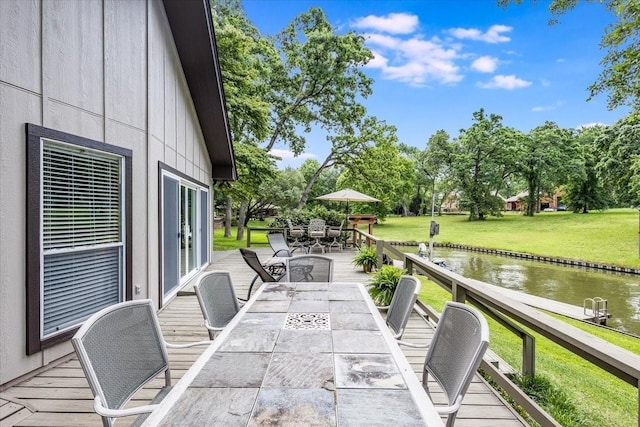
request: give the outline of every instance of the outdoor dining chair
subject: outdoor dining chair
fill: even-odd
[[[458,411],[473,377],[489,345],[489,330],[487,322],[479,311],[465,304],[454,302],[447,302],[437,324],[435,332],[426,355],[423,374],[423,386],[429,394],[428,379],[429,375],[434,378],[444,393],[448,402],[447,406],[435,406],[441,416],[447,415],[447,427],[453,426]]]
[[[333,279],[333,259],[324,256],[307,254],[286,259],[286,277],[285,281],[290,282],[331,282]]]
[[[246,300],[250,299],[253,287],[257,280],[261,279],[263,283],[270,282],[276,282],[285,276],[284,268],[280,269],[273,269],[270,273],[260,261],[255,251],[244,248],[239,249],[244,260],[256,273],[250,284]]]
[[[211,340],[215,339],[215,333],[222,330],[237,313],[240,309],[240,305],[235,293],[230,273],[226,271],[211,271],[200,277],[197,283],[194,287],[199,304],[205,320],[205,326],[207,329]]]
[[[324,254],[324,249],[325,245],[320,242],[320,239],[326,238],[326,224],[325,220],[321,219],[311,219],[308,228],[308,234],[310,238],[315,239],[315,243],[309,246],[308,252],[310,252],[315,248],[320,248]]]
[[[304,227],[300,226],[293,226],[291,219],[287,219],[287,223],[289,228],[289,235],[295,239],[291,244],[291,247],[304,247],[304,243],[300,242],[299,239],[303,237],[306,232]]]
[[[334,239],[327,245],[330,253],[332,247],[335,246],[342,252],[342,243],[338,240],[341,236],[345,220],[342,221],[339,227],[329,227],[327,230],[327,237]]]
[[[395,339],[400,340],[403,334],[410,316],[415,304],[421,285],[420,281],[416,277],[409,275],[402,275],[397,284],[392,299],[388,307],[378,307],[387,309],[386,323],[393,333]],[[414,344],[401,341],[402,344],[412,347],[417,346]]]
[[[103,426],[108,427],[112,426],[116,418],[137,415],[144,418],[159,406],[158,402],[167,394],[171,386],[171,377],[168,358],[167,347],[182,348],[212,343],[210,340],[179,345],[167,343],[164,339],[151,299],[124,302],[112,305],[96,313],[83,323],[72,339],[72,343],[89,384],[94,397],[94,409],[102,418]],[[149,405],[122,409],[135,393],[161,373],[164,373],[165,385]]]

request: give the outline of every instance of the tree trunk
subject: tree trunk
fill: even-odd
[[[322,171],[323,170],[328,167],[329,163],[332,159],[331,153],[324,161],[316,171],[310,178],[303,192],[296,208],[299,210],[303,208],[308,198],[308,195],[315,182],[319,176]]]
[[[244,239],[244,228],[246,213],[247,205],[246,201],[242,201],[240,204],[238,215],[238,220],[236,240],[240,241]]]
[[[225,218],[224,222],[225,226],[224,237],[228,238],[231,237],[232,217],[232,204],[233,200],[229,195],[226,200]]]

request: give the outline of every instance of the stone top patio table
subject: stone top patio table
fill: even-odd
[[[145,426],[215,425],[234,426],[299,425],[312,426],[444,426],[433,405],[362,284],[352,283],[277,283],[265,283],[187,372],[145,422]]]

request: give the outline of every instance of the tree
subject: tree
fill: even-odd
[[[317,169],[307,180],[307,185],[298,204],[298,210],[304,206],[313,187],[316,181],[324,171],[337,166],[353,167],[354,162],[365,153],[366,148],[386,140],[391,141],[397,141],[396,132],[396,128],[385,123],[372,116],[367,116],[359,119],[354,117],[352,121],[344,125],[341,134],[328,137],[332,147],[330,152]]]
[[[567,185],[563,186],[566,193],[563,197],[563,202],[574,212],[588,213],[589,209],[597,209],[599,210],[608,208],[608,189],[604,187],[597,174],[596,167],[598,159],[598,151],[596,145],[596,139],[603,131],[603,127],[597,126],[595,127],[585,128],[581,129],[575,139],[578,153],[578,157],[582,164],[578,173],[574,173],[570,175]]]
[[[353,32],[342,35],[337,34],[320,8],[311,8],[309,12],[299,15],[281,32],[276,36],[275,42],[283,61],[273,65],[269,83],[271,89],[268,99],[270,103],[272,127],[266,148],[269,152],[278,140],[289,146],[294,153],[299,154],[304,150],[306,142],[305,137],[298,132],[301,127],[307,134],[313,126],[319,126],[329,133],[336,129],[342,131],[347,123],[364,115],[364,108],[357,100],[368,96],[371,92],[371,81],[361,69],[374,55],[364,44],[364,37]]]
[[[558,186],[566,183],[569,175],[582,173],[582,160],[574,146],[574,139],[570,131],[559,128],[554,122],[545,122],[544,124],[535,128],[526,136],[521,134],[514,137],[519,143],[518,174],[526,181],[528,192],[525,216],[533,216],[538,209],[540,195],[544,192],[553,194]]]
[[[638,173],[640,166],[640,123],[634,117],[629,116],[606,128],[596,139],[596,143],[601,156],[596,166],[598,175],[611,190],[617,203],[623,205],[640,206],[640,179]]]
[[[482,220],[489,214],[499,216],[504,203],[497,195],[506,178],[515,170],[515,149],[510,136],[512,131],[504,129],[501,116],[493,114],[486,115],[483,108],[473,114],[474,122],[469,129],[462,129],[458,140],[452,144],[451,167],[457,188],[462,191],[461,206],[469,210],[469,221]]]
[[[363,204],[362,210],[376,213],[380,219],[384,219],[392,206],[396,205],[404,198],[410,197],[413,191],[415,179],[415,171],[413,163],[407,158],[401,155],[398,146],[394,127],[393,132],[388,134],[386,138],[377,139],[375,146],[364,147],[362,154],[351,161],[337,181],[340,188],[350,187],[381,200],[381,202],[374,204]]]
[[[589,86],[590,95],[589,100],[600,94],[607,93],[608,99],[608,108],[611,110],[624,105],[630,106],[636,115],[640,113],[640,4],[637,0],[586,0],[593,3],[605,3],[606,7],[617,16],[617,21],[607,27],[599,45],[608,51],[601,62],[603,69],[595,82]],[[558,22],[558,17],[573,9],[578,4],[578,0],[552,0],[548,7],[553,17],[550,21],[551,25]],[[525,0],[497,0],[498,4],[505,7],[510,3],[520,4]]]

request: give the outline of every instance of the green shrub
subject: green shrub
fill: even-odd
[[[369,293],[376,305],[383,306],[388,306],[390,303],[397,285],[402,275],[406,274],[406,270],[389,265],[384,265],[380,270],[374,273],[370,282]]]
[[[363,246],[356,253],[352,262],[354,265],[363,267],[365,272],[369,272],[378,267],[378,262],[377,251],[375,247]]]

